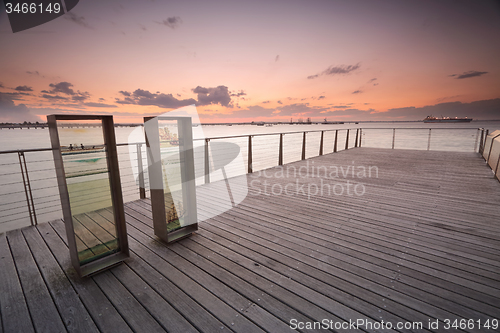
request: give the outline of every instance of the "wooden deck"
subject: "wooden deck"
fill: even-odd
[[[361,319],[374,323],[391,322],[394,330],[369,328],[365,326],[331,331],[370,332],[452,332],[458,330],[445,328],[444,319],[473,319],[475,324],[458,331],[475,332],[498,332],[477,326],[500,319],[500,185],[478,154],[359,148],[285,165],[283,178],[278,167],[248,177],[249,194],[243,202],[229,211],[200,223],[200,230],[190,238],[168,246],[162,243],[153,235],[150,204],[148,199],[125,204],[131,256],[124,264],[90,278],[78,279],[70,265],[63,222],[57,221],[0,235],[0,285],[1,333],[20,332],[269,332],[291,332],[290,321],[315,323],[324,320],[337,322]],[[198,209],[201,219],[223,203],[221,186],[210,184],[198,187]],[[372,168],[372,178],[357,178],[361,166],[378,168],[378,178]],[[397,323],[422,322],[423,329],[395,328]],[[322,166],[327,166],[329,176],[338,166],[339,178],[325,180]],[[318,190],[327,183],[338,193],[344,188],[343,196]],[[364,195],[354,193],[353,183],[364,183]],[[291,167],[303,167],[302,174],[294,176]],[[431,329],[428,323],[439,318],[439,328]],[[348,166],[355,167],[355,174],[342,174]],[[245,187],[233,187],[230,191],[244,193]],[[351,195],[346,194],[348,180],[351,184]],[[324,331],[318,327],[299,331]],[[308,177],[305,170],[309,162]]]

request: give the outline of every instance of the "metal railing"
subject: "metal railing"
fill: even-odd
[[[221,140],[231,141],[240,147],[245,167],[226,171],[231,177],[326,154],[359,147],[402,148],[431,150],[437,147],[452,150],[458,145],[467,145],[467,151],[477,151],[482,153],[488,132],[481,128],[459,128],[455,129],[443,128],[355,128],[347,129],[319,130],[213,137],[196,139],[201,149],[195,149],[195,169],[197,185],[208,183],[222,179],[227,176],[217,176],[213,173],[214,156],[220,156],[225,152],[217,152],[218,146],[211,143]],[[0,232],[56,219],[62,216],[59,195],[51,148],[0,151],[0,170],[5,171],[0,174]],[[145,142],[117,144],[120,167],[120,176],[124,201],[131,201],[141,198],[146,198],[149,187]],[[443,141],[441,131],[455,131],[458,135],[446,135]],[[457,144],[449,144],[454,140],[459,140]],[[389,141],[386,137],[391,134]],[[440,142],[434,144],[432,140]]]

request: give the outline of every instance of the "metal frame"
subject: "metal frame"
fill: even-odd
[[[66,232],[72,265],[80,276],[82,277],[97,273],[120,263],[124,260],[129,257],[129,252],[126,228],[124,209],[120,178],[113,119],[113,116],[91,115],[48,115],[47,118],[59,190]],[[110,189],[116,230],[116,234],[118,241],[118,252],[108,255],[85,264],[81,265],[78,256],[78,251],[77,247],[69,197],[57,125],[57,120],[101,120],[109,176]]]
[[[184,164],[181,168],[181,177],[183,204],[186,210],[186,214],[185,218],[188,224],[184,227],[170,232],[168,232],[167,227],[165,203],[165,192],[162,185],[161,188],[150,187],[154,234],[167,243],[174,242],[189,236],[198,229],[197,216],[195,176],[192,128],[192,121],[190,117],[172,117],[160,116],[158,117],[144,117],[144,123],[146,143],[148,150],[148,164],[149,170],[150,184],[159,184],[163,184],[163,171],[161,165],[160,140],[158,134],[152,135],[148,133],[158,133],[159,121],[166,120],[177,121],[179,131],[179,151],[181,160]],[[208,154],[208,148],[206,145],[206,151]]]

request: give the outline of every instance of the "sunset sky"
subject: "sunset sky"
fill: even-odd
[[[500,119],[500,6],[498,1],[355,1],[288,0],[284,1],[107,1],[81,0],[72,11],[50,22],[22,32],[12,33],[4,6],[0,3],[0,122],[45,121],[45,115],[56,113],[113,114],[116,122],[141,122],[143,116],[157,115],[182,106],[196,104],[202,122],[213,122],[290,120],[310,117],[313,121],[386,120],[419,120],[430,114],[437,116],[467,116],[476,119]]]

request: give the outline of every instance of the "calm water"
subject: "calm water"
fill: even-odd
[[[290,133],[305,131],[324,131],[324,153],[332,152],[335,138],[335,130],[338,130],[337,149],[342,151],[345,147],[347,129],[350,128],[349,147],[353,147],[356,131],[352,129],[362,128],[362,146],[367,147],[392,148],[393,136],[395,149],[427,149],[429,142],[429,128],[433,128],[430,132],[430,149],[448,151],[473,151],[477,146],[478,128],[483,127],[492,131],[500,129],[500,121],[483,122],[475,121],[470,123],[458,124],[426,124],[419,122],[374,123],[318,125],[275,125],[270,127],[250,125],[216,126],[198,126],[193,128],[194,138],[229,136],[272,133],[289,133],[284,135],[284,164],[301,159],[302,133]],[[26,198],[17,154],[2,154],[0,158],[0,232],[30,224],[26,203]],[[34,152],[25,154],[36,211],[39,222],[56,219],[62,217],[59,197],[51,152]],[[47,129],[30,129],[0,130],[0,150],[9,150],[43,148],[51,148],[49,134]],[[137,171],[137,152],[134,146],[123,146],[118,149],[123,192],[125,202],[139,199],[136,177]],[[267,135],[252,137],[253,159],[253,171],[278,165],[279,135]],[[248,145],[248,137],[227,139],[211,139],[211,157],[224,158],[225,151],[218,151],[214,142],[231,142],[240,147],[243,162],[225,170],[229,178],[246,172]],[[195,156],[197,184],[202,184],[204,180],[204,140],[199,140],[196,145],[201,149],[195,149]],[[317,156],[319,152],[320,132],[307,133],[306,144],[306,158]],[[129,143],[129,136],[134,128],[115,128],[117,143]],[[222,178],[222,173],[210,175],[212,182]],[[142,147],[143,165],[147,165],[145,147]],[[132,138],[132,142],[144,141],[142,136]],[[75,145],[90,143],[74,141]],[[146,173],[146,186],[148,189],[148,178]]]

